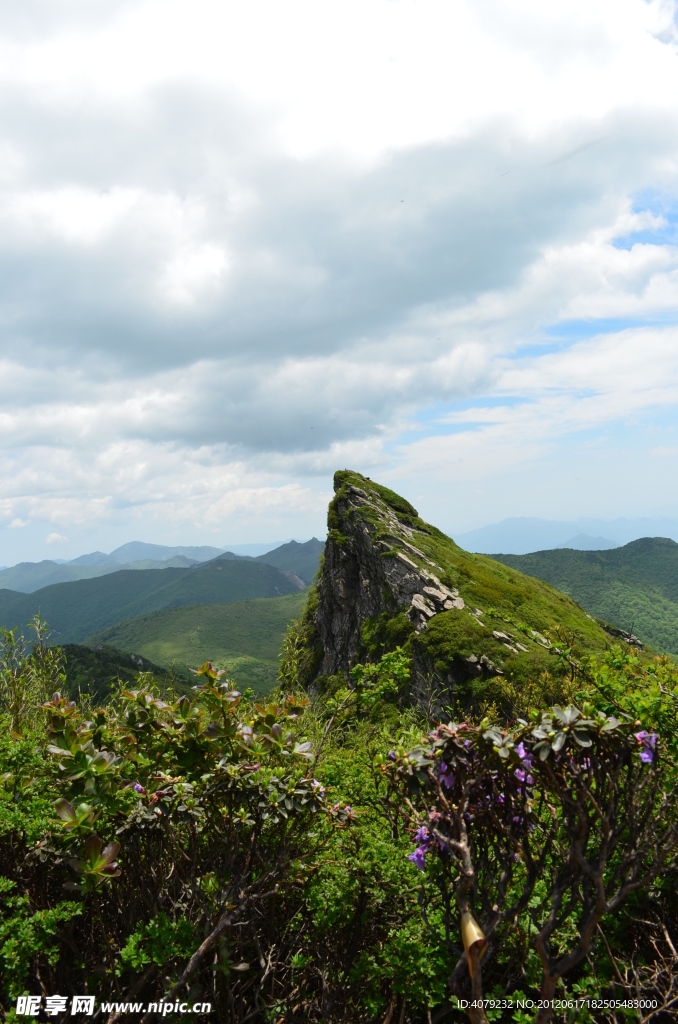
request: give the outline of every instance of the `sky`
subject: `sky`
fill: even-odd
[[[673,0],[280,0],[0,0],[0,564],[111,549],[127,541],[222,545],[323,536],[334,470],[351,467],[405,494],[426,518],[453,535],[511,516],[571,519],[678,515],[678,10]]]

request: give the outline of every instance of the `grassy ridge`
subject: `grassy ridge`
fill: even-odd
[[[671,540],[660,538],[645,538],[612,550],[588,552],[565,549],[557,549],[518,556],[501,554],[493,557],[500,562],[549,583],[573,598],[590,613],[616,626],[631,631],[658,650],[678,654],[678,544]]]
[[[219,560],[193,569],[124,570],[94,579],[57,584],[28,594],[18,594],[12,591],[0,590],[0,626],[11,628],[18,625],[24,628],[38,611],[52,628],[52,643],[76,643],[123,620],[167,608],[204,604],[222,604],[252,598],[276,597],[298,592],[297,587],[281,571],[270,565],[252,560],[223,561]]]
[[[301,614],[306,598],[306,591],[275,598],[247,600],[228,604],[194,606],[160,611],[121,622],[89,638],[87,643],[91,645],[102,644],[139,655],[165,668],[175,662],[180,670],[194,668],[208,660],[231,671],[241,688],[251,687],[258,694],[268,693],[277,680],[279,649],[289,622]]]

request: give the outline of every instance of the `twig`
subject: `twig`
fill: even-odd
[[[220,935],[242,912],[248,900],[243,899],[233,911],[224,913],[216,926],[191,958],[178,982],[161,998],[163,1003],[171,1002],[176,993],[190,978],[197,969],[202,959]],[[266,893],[250,895],[248,899],[263,899],[278,892],[277,884],[274,889]],[[148,1011],[142,1019],[141,1024],[146,1024],[151,1018],[154,1011]],[[111,1020],[106,1024],[112,1024]]]
[[[624,980],[622,977],[605,935],[599,922],[597,925],[597,929],[601,936],[604,944],[611,964],[619,982],[622,986],[626,986]]]
[[[151,964],[150,966],[126,993],[125,1002],[129,1001],[132,998],[141,990],[143,986],[157,969],[156,964]],[[114,1024],[118,1021],[125,1011],[121,1010],[112,1012],[107,1020],[106,1024]]]

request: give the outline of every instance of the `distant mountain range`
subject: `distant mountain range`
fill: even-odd
[[[257,561],[262,561],[283,571],[294,571],[305,583],[310,584],[314,579],[319,567],[320,559],[325,547],[325,542],[313,538],[305,543],[300,543],[293,540],[257,557]]]
[[[86,554],[67,562],[43,561],[36,563],[24,562],[0,571],[0,588],[23,593],[32,593],[47,586],[79,580],[90,579],[117,572],[123,569],[137,571],[176,568],[190,569],[219,557],[234,560],[256,560],[296,573],[306,583],[310,583],[317,570],[320,554],[324,547],[323,542],[314,538],[304,543],[292,541],[263,554],[254,555],[232,552],[208,546],[184,546],[172,547],[132,541],[107,554],[97,551]],[[259,545],[247,545],[255,549]]]
[[[498,552],[509,554],[521,554],[558,548],[569,548],[583,550],[600,550],[614,548],[644,537],[663,537],[678,540],[678,521],[667,518],[649,518],[605,520],[588,518],[568,521],[556,521],[527,517],[515,517],[454,536],[454,540],[465,550],[487,554]]]
[[[182,546],[172,547],[141,542],[133,541],[119,547],[108,554],[98,551],[83,555],[63,564],[90,566],[105,564],[110,565],[127,565],[145,560],[164,562],[176,556],[182,556],[192,562],[202,562],[210,560],[222,553],[223,549],[207,546]]]
[[[132,571],[125,569],[96,578],[55,584],[27,594],[0,589],[0,625],[6,628],[25,627],[37,612],[50,624],[53,643],[79,643],[85,638],[123,620],[162,609],[205,604],[224,604],[249,598],[281,596],[299,591],[306,585],[298,575],[252,559],[217,559],[194,568],[172,568]]]
[[[635,634],[658,651],[678,655],[678,544],[668,538],[644,538],[608,551],[546,550],[524,555],[494,554],[493,558],[514,569],[544,581],[576,600],[587,612],[615,626]]]

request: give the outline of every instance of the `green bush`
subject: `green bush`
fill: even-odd
[[[485,994],[538,998],[545,966],[535,943],[566,868],[573,833],[568,798],[586,807],[589,863],[603,835],[596,813],[612,806],[609,783],[615,770],[628,800],[614,819],[625,823],[605,867],[606,877],[628,864],[628,840],[641,825],[670,842],[676,820],[674,804],[678,670],[664,658],[645,665],[618,648],[599,660],[576,658],[569,647],[559,647],[562,671],[582,710],[542,717],[550,680],[532,680],[525,688],[495,679],[494,703],[485,722],[467,717],[464,728],[433,722],[409,700],[410,662],[406,647],[393,649],[352,671],[325,681],[312,699],[298,687],[318,653],[308,648],[308,619],[291,629],[281,660],[281,689],[265,703],[255,704],[207,662],[198,672],[191,696],[160,695],[151,677],[140,674],[135,686],[120,684],[102,706],[81,705],[47,689],[62,677],[60,654],[8,647],[5,670],[26,683],[19,716],[14,717],[16,685],[5,686],[0,713],[0,1009],[9,1020],[18,994],[93,994],[99,1002],[187,997],[209,1001],[219,1021],[396,1023],[463,1020],[452,997],[472,992],[460,941],[457,890],[462,874],[443,855],[416,857],[415,832],[433,826],[447,838],[460,790],[440,785],[439,761],[477,751],[488,772],[467,793],[476,875],[469,898],[493,944],[481,963]],[[672,854],[668,849],[659,871],[644,867],[637,878],[648,883],[605,911],[585,955],[559,975],[557,994],[669,999],[676,975],[665,933],[675,941],[678,912],[674,874],[663,875]],[[565,901],[570,907],[549,938],[552,966],[581,946],[584,882],[574,874]],[[532,756],[532,785],[522,785],[520,746]],[[498,796],[500,783],[511,804],[482,803],[480,797]],[[502,1018],[488,1010],[488,1020],[526,1020],[521,1010]],[[606,1012],[591,1018],[597,1022],[616,1020]]]

